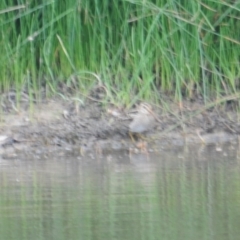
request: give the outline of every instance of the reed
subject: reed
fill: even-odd
[[[90,0],[78,1],[74,0],[64,1],[29,1],[29,5],[18,0],[18,6],[15,0],[0,1],[0,46],[1,50],[0,61],[0,68],[1,74],[0,85],[3,92],[13,88],[19,91],[30,91],[40,97],[40,90],[44,89],[45,95],[50,96],[61,92],[61,87],[64,83],[76,93],[87,96],[92,87],[100,83],[108,90],[107,100],[113,103],[124,103],[131,104],[140,99],[146,99],[150,101],[160,101],[162,93],[170,93],[175,100],[180,100],[184,97],[193,98],[196,94],[202,95],[206,103],[210,96],[218,97],[235,93],[239,90],[239,73],[240,37],[238,31],[240,23],[239,19],[240,3],[236,1],[224,1],[204,0],[200,1],[154,0],[149,1],[125,0]]]

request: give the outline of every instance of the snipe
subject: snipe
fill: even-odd
[[[144,133],[152,129],[154,126],[156,118],[151,106],[149,104],[145,103],[141,103],[138,108],[137,111],[137,113],[133,116],[133,120],[132,121],[129,125],[129,130],[131,138],[133,139],[132,136],[133,133],[140,134]]]

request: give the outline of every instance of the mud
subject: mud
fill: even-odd
[[[128,126],[131,120],[127,113],[131,109],[119,108],[109,104],[88,100],[84,103],[57,98],[40,103],[35,103],[32,105],[22,103],[18,106],[11,102],[7,104],[2,104],[2,109],[0,121],[0,155],[10,158],[22,153],[27,154],[31,153],[36,155],[51,152],[55,152],[60,155],[67,151],[83,155],[87,152],[93,152],[100,154],[107,150],[113,151],[122,149],[135,152],[140,151],[144,148],[144,151],[157,151],[175,146],[182,146],[186,144],[214,144],[218,145],[227,142],[237,142],[240,131],[239,117],[234,102],[224,104],[224,105],[212,107],[207,107],[201,102],[194,102],[188,101],[182,102],[181,107],[176,103],[170,102],[164,103],[169,107],[165,108],[160,104],[157,106],[153,105],[154,110],[159,119],[156,123],[154,129],[145,135],[144,147],[140,146],[144,141],[136,138],[136,142],[132,142],[128,133]]]

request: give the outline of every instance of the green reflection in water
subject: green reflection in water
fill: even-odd
[[[237,161],[226,158],[219,159],[213,152],[209,152],[208,161],[201,161],[194,159],[194,155],[183,159],[176,158],[176,153],[166,153],[149,160],[145,157],[138,159],[127,159],[127,154],[124,161],[116,160],[86,161],[73,159],[40,161],[19,161],[5,165],[1,168],[0,175],[1,186],[0,191],[0,227],[1,239],[118,239],[166,239],[170,240],[215,239],[221,240],[232,239],[238,239],[240,232],[239,228],[240,212],[240,176],[239,165]]]

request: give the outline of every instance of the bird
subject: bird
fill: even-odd
[[[133,140],[132,134],[141,134],[146,132],[152,129],[153,128],[155,123],[156,117],[152,109],[151,105],[150,105],[147,103],[141,103],[137,109],[137,113],[133,116],[133,118],[129,125],[129,133],[132,140]]]

